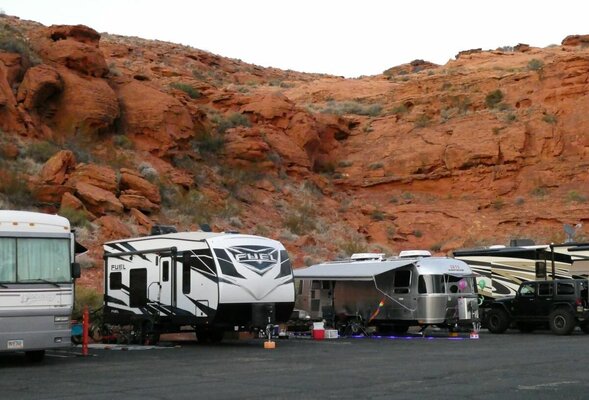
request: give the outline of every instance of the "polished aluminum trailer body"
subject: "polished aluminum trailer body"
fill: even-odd
[[[443,325],[470,324],[477,319],[477,295],[472,272],[466,263],[455,259],[435,257],[419,257],[415,258],[399,258],[383,260],[374,260],[331,262],[295,270],[294,274],[298,284],[298,294],[296,307],[308,311],[312,319],[330,319],[332,315],[336,319],[358,318],[372,325],[393,325],[406,327],[416,325]]]

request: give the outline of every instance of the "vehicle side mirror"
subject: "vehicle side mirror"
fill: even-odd
[[[71,264],[71,270],[72,276],[75,280],[76,279],[81,277],[81,267],[79,263],[75,262]]]

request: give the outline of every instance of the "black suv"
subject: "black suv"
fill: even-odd
[[[584,333],[589,333],[588,279],[563,279],[561,280],[537,281],[528,281],[521,283],[516,295],[495,300],[484,307],[484,322],[489,331],[493,333],[503,333],[513,324],[523,332],[531,332],[536,328],[548,325],[554,334],[566,335],[571,333],[578,324]]]

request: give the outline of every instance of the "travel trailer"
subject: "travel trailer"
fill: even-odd
[[[259,236],[228,233],[197,232],[170,233],[113,241],[104,244],[105,287],[104,308],[104,321],[109,324],[132,325],[140,340],[150,339],[155,342],[161,333],[178,331],[188,326],[193,327],[199,341],[220,341],[225,331],[248,331],[264,329],[271,324],[287,321],[293,310],[295,294],[291,263],[286,250],[280,242]]]
[[[349,321],[361,321],[364,326],[373,325],[379,330],[400,333],[406,332],[410,326],[420,326],[424,329],[431,324],[455,329],[464,326],[475,326],[478,322],[478,311],[477,296],[473,273],[466,263],[452,258],[432,257],[428,251],[403,251],[398,257],[385,259],[383,254],[357,254],[352,256],[350,260],[328,262],[294,270],[294,275],[298,285],[296,308],[307,311],[313,320],[322,319],[329,324],[346,329]]]
[[[532,240],[512,240],[509,246],[497,245],[483,248],[467,249],[461,249],[453,252],[454,257],[467,263],[472,270],[478,274],[477,283],[479,293],[487,299],[492,299],[515,295],[521,283],[525,281],[553,279],[560,279],[580,277],[581,273],[576,273],[572,268],[573,263],[589,259],[589,243],[573,243],[535,245]]]
[[[71,347],[71,336],[70,323],[74,300],[74,278],[80,277],[80,267],[74,260],[75,254],[86,250],[83,246],[77,245],[68,220],[60,216],[33,212],[0,210],[0,352],[13,351],[24,351],[27,358],[33,361],[40,361],[44,358],[46,349]]]

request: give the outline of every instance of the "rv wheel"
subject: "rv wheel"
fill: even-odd
[[[506,311],[496,308],[491,310],[487,314],[487,327],[490,332],[498,334],[505,332],[507,330],[509,323],[509,319]]]

